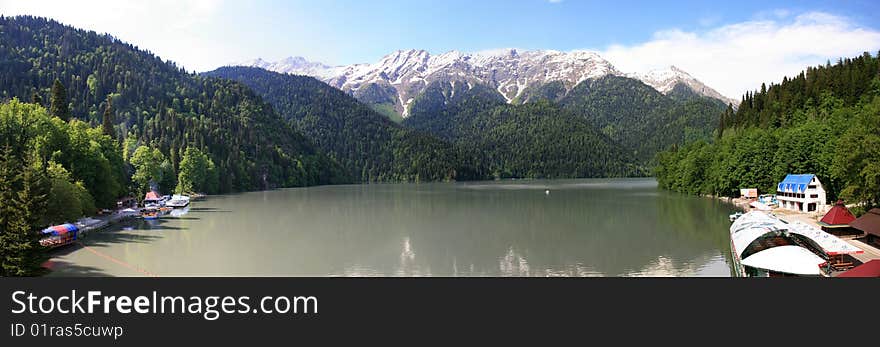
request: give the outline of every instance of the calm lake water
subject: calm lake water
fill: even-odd
[[[712,199],[687,196],[658,190],[653,179],[585,179],[417,184],[381,184],[311,187],[217,196],[191,204],[185,214],[164,217],[156,221],[139,220],[104,231],[88,234],[79,245],[57,251],[51,261],[54,276],[460,276],[730,276],[728,218],[734,206]]]

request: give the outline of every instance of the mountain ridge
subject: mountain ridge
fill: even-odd
[[[391,108],[404,117],[409,115],[411,102],[433,82],[464,83],[471,87],[475,84],[485,84],[495,89],[508,103],[528,101],[520,97],[528,90],[541,88],[555,82],[567,92],[583,81],[611,75],[636,79],[667,95],[678,85],[684,85],[700,95],[720,100],[726,104],[730,103],[737,104],[735,100],[723,95],[683,70],[674,66],[642,73],[623,73],[597,52],[578,50],[565,52],[552,50],[527,50],[505,49],[472,53],[464,53],[456,50],[434,55],[422,49],[396,50],[374,63],[332,66],[298,57],[285,58],[277,62],[267,62],[259,58],[231,65],[259,67],[275,72],[311,76],[353,95],[364,102],[371,103],[374,98],[362,96],[361,88],[377,86],[384,90],[381,104]]]

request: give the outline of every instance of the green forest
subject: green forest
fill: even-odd
[[[63,120],[77,119],[92,125],[102,125],[114,138],[124,141],[123,149],[131,154],[140,146],[157,149],[168,163],[160,191],[171,192],[176,189],[176,179],[182,157],[187,148],[193,147],[208,155],[220,173],[215,192],[227,192],[345,182],[349,181],[336,163],[319,153],[305,137],[275,113],[274,109],[247,87],[237,82],[194,75],[154,55],[110,36],[73,28],[48,19],[25,16],[0,18],[0,100],[20,99],[37,101]],[[52,88],[62,90],[67,104],[48,104]],[[109,104],[113,107],[109,118],[104,116]]]
[[[671,145],[711,138],[721,113],[726,106],[719,100],[698,96],[695,92],[688,95],[676,97],[676,94],[664,95],[645,84],[633,79],[615,76],[608,76],[603,78],[586,80],[573,88],[560,102],[567,111],[586,119],[627,150],[645,166],[650,167],[656,154]]]
[[[349,175],[360,182],[395,181],[432,181],[474,178],[471,170],[464,169],[450,144],[433,136],[405,128],[347,94],[311,77],[281,74],[257,68],[239,67],[223,67],[204,75],[236,80],[250,87],[287,119],[322,151],[341,164]]]
[[[432,83],[412,104],[409,117],[402,122],[406,126],[428,132],[453,143],[459,152],[474,163],[484,163],[481,169],[494,178],[514,177],[541,178],[647,176],[657,153],[675,144],[711,139],[725,105],[718,100],[680,91],[666,96],[639,81],[623,77],[608,76],[585,80],[567,91],[562,82],[554,82],[528,89],[510,104],[496,91],[490,87],[478,84],[471,86],[467,83]]]
[[[494,178],[552,178],[641,176],[646,172],[631,155],[586,120],[567,111],[555,103],[543,99],[521,105],[507,104],[501,96],[491,88],[480,85],[468,87],[466,83],[459,83],[454,86],[448,83],[432,83],[412,104],[409,117],[403,121],[403,125],[431,133],[453,143],[465,162]]]
[[[718,121],[715,139],[694,141],[681,146],[674,146],[658,155],[655,174],[661,187],[684,193],[736,197],[740,188],[758,188],[760,192],[775,193],[775,185],[788,173],[812,173],[817,175],[825,187],[830,200],[842,199],[865,207],[880,206],[880,57],[866,53],[854,58],[840,59],[837,63],[808,68],[794,78],[785,78],[780,84],[762,85],[760,89],[746,94],[737,110],[727,109]]]

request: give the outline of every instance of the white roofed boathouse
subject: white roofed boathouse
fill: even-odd
[[[777,185],[776,197],[780,207],[785,209],[803,212],[814,212],[824,210],[826,203],[826,193],[821,183],[816,175],[810,174],[788,174],[783,181]]]

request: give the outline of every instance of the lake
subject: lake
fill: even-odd
[[[582,179],[574,180],[516,180],[450,183],[345,185],[287,189],[216,196],[192,203],[186,210],[151,221],[138,220],[86,235],[81,244],[54,252],[51,260],[52,276],[508,276],[730,276],[728,215],[736,210],[732,205],[713,199],[683,195],[659,190],[654,179]]]

